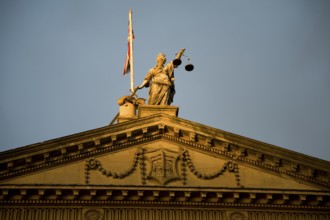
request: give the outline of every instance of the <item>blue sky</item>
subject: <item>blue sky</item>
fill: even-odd
[[[118,111],[117,98],[129,94],[129,76],[121,76],[127,49],[128,10],[133,9],[133,27],[135,35],[134,53],[135,67],[135,85],[140,84],[148,70],[155,64],[155,57],[160,52],[165,53],[169,61],[183,46],[195,67],[193,72],[186,72],[183,67],[176,70],[176,94],[173,105],[180,107],[179,117],[329,161],[330,157],[329,139],[330,130],[330,1],[324,0],[248,0],[182,1],[148,1],[32,0],[1,0],[0,8],[0,151],[11,149],[108,125]],[[138,96],[147,98],[148,89],[138,91]]]

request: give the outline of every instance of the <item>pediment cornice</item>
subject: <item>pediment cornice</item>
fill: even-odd
[[[88,131],[20,148],[0,153],[0,180],[3,180],[38,171],[59,165],[66,164],[103,154],[113,152],[134,146],[139,146],[153,141],[162,140],[167,141],[217,157],[223,157],[230,160],[280,175],[284,175],[302,182],[318,186],[326,189],[330,188],[329,177],[330,179],[330,163],[322,160],[304,155],[271,145],[190,121],[164,114],[156,114],[151,116]]]
[[[2,185],[0,189],[0,203],[2,206],[21,205],[41,205],[45,206],[50,205],[105,205],[126,206],[130,205],[135,206],[151,206],[155,207],[159,206],[202,207],[223,207],[279,209],[325,211],[329,210],[330,193],[321,193],[317,191],[303,191],[267,189],[268,190],[252,189],[222,188],[202,188],[168,187],[164,188],[145,186],[125,186],[91,185],[87,188],[83,185]]]

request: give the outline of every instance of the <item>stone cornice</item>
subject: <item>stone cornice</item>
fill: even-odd
[[[228,158],[243,163],[271,172],[279,173],[290,176],[301,181],[328,188],[330,188],[329,178],[330,166],[329,162],[307,156],[268,144],[257,141],[227,132],[175,117],[162,114],[157,114],[151,116],[130,121],[52,140],[0,153],[0,180],[11,178],[51,167],[84,159],[106,153],[112,152],[132,146],[142,145],[151,141],[162,139],[189,147],[205,153]]]
[[[158,206],[163,205],[168,206],[211,207],[231,207],[277,209],[296,209],[329,210],[330,206],[330,192],[326,193],[322,192],[314,191],[277,190],[267,189],[268,190],[252,189],[222,188],[195,188],[173,187],[154,187],[128,186],[122,187],[118,186],[92,185],[87,186],[81,185],[1,185],[0,190],[0,204],[4,206],[7,205],[127,205],[133,205],[140,206],[147,205]]]

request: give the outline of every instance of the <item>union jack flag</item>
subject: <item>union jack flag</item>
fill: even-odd
[[[126,58],[123,70],[123,75],[126,75],[129,71],[130,73],[130,59],[131,53],[130,48],[132,47],[130,47],[132,42],[130,40],[130,28],[128,28],[128,46]],[[132,30],[133,35],[132,37],[133,41],[135,37],[134,38],[134,34]]]

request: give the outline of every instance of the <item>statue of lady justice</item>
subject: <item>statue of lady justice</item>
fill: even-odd
[[[146,75],[143,82],[140,86],[136,87],[136,90],[145,87],[150,87],[149,91],[148,104],[151,105],[170,105],[173,101],[174,96],[175,92],[174,77],[174,68],[177,68],[177,66],[173,64],[173,61],[171,61],[164,66],[166,62],[166,57],[163,53],[159,53],[156,59],[157,64],[152,68],[149,71]],[[176,59],[180,59],[186,48],[182,48],[175,58]]]

